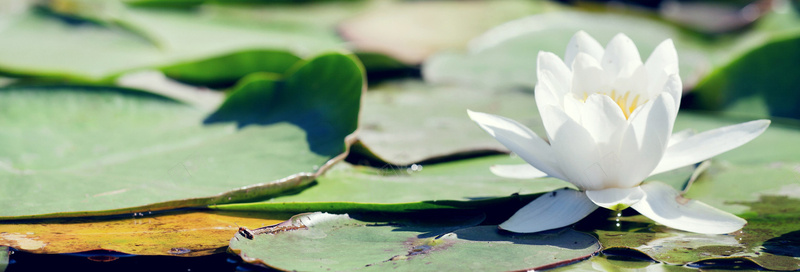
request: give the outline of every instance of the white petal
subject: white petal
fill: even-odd
[[[590,94],[601,92],[609,92],[611,80],[596,59],[584,53],[579,53],[576,58],[573,64],[572,93],[577,97],[582,99]]]
[[[509,178],[522,179],[531,179],[545,177],[548,175],[543,172],[528,164],[519,164],[517,165],[493,165],[489,168],[491,172],[498,176]]]
[[[597,144],[589,133],[582,126],[562,112],[550,107],[553,120],[548,121],[559,124],[559,125],[550,141],[552,149],[552,154],[557,161],[562,174],[567,178],[564,180],[569,182],[581,189],[592,190],[600,189],[604,187],[602,182],[606,177],[600,164],[602,158],[599,151]]]
[[[697,134],[671,146],[667,149],[662,160],[653,171],[653,175],[696,163],[733,149],[738,147],[754,139],[766,130],[770,123],[770,120],[755,120],[752,121],[724,127]]]
[[[561,107],[562,103],[563,94],[556,95],[555,88],[551,82],[550,77],[550,71],[545,71],[541,73],[545,75],[540,78],[538,82],[536,83],[534,91],[535,99],[538,108],[542,108],[548,105],[552,105],[554,106]]]
[[[679,74],[678,57],[675,47],[671,39],[667,39],[658,45],[654,50],[645,63],[648,73],[648,90],[651,92],[659,92],[662,88],[667,80],[668,76],[675,74]]]
[[[627,76],[632,72],[634,68],[643,65],[637,48],[633,41],[624,34],[620,33],[613,37],[606,47],[601,63],[604,70],[614,77]]]
[[[696,134],[696,132],[692,129],[685,129],[683,130],[675,133],[674,132],[670,138],[668,146],[672,146],[682,141],[687,139],[692,136]]]
[[[584,31],[579,31],[572,37],[567,46],[564,59],[564,63],[569,67],[572,67],[574,59],[579,53],[583,53],[587,54],[597,60],[601,60],[604,50],[601,44]]]
[[[669,76],[666,82],[662,87],[661,91],[669,93],[673,97],[674,101],[675,111],[676,115],[680,106],[680,105],[683,92],[683,88],[681,79],[678,74],[674,74]]]
[[[552,91],[556,94],[563,95],[569,92],[571,83],[572,75],[571,71],[558,56],[550,52],[546,52],[540,51],[537,58],[537,79],[540,81],[546,78],[553,88]]]
[[[484,113],[468,111],[470,118],[502,144],[508,148],[534,167],[546,173],[550,176],[561,179],[565,179],[562,173],[557,169],[557,165],[553,159],[552,148],[541,138],[528,128],[521,124],[513,120],[503,117]]]
[[[546,193],[525,206],[515,213],[510,219],[499,225],[500,229],[521,233],[530,233],[548,230],[567,226],[576,222],[583,218],[598,208],[598,207],[588,199],[584,193],[574,190],[565,188]]]
[[[640,187],[636,186],[631,188],[612,188],[600,190],[590,190],[585,192],[587,196],[594,204],[611,210],[620,211],[640,201],[644,197],[644,193]]]
[[[619,143],[620,137],[624,129],[627,125],[627,121],[620,108],[608,95],[593,94],[586,99],[583,110],[581,112],[581,124],[592,136],[598,143]],[[615,145],[612,149],[616,150],[619,145]]]
[[[651,182],[640,186],[645,193],[645,197],[640,201],[630,206],[641,214],[659,223],[672,228],[687,231],[706,234],[721,234],[730,233],[739,230],[746,224],[746,221],[734,215],[715,208],[701,202],[684,198],[680,196],[676,190],[670,186],[659,182]]]
[[[624,166],[620,173],[620,177],[618,187],[626,188],[636,186],[651,174],[661,159],[667,147],[673,124],[672,117],[674,113],[673,98],[667,93],[662,93],[653,101],[648,102],[631,115],[630,124],[622,139],[620,149],[620,157]]]

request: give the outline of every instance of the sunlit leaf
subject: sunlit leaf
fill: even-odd
[[[419,81],[410,80],[393,82],[373,87],[366,95],[360,140],[370,151],[387,162],[398,165],[406,165],[457,153],[506,152],[505,148],[468,118],[466,110],[482,111],[511,117],[529,126],[543,136],[545,135],[532,93],[522,90],[495,91],[487,89],[474,89],[455,87],[438,87],[425,84]]]
[[[138,255],[199,256],[225,252],[230,237],[238,231],[239,226],[254,228],[276,224],[289,218],[289,214],[234,212],[195,212],[143,213],[104,219],[51,219],[34,222],[6,223],[0,225],[4,231],[0,235],[0,245],[10,246],[16,249],[34,253],[49,254],[71,253],[97,250],[107,250]]]
[[[283,74],[297,62],[301,59],[300,58],[286,51],[267,50],[248,50],[215,57],[193,62],[181,63],[162,68],[162,70],[168,77],[196,85],[217,86],[231,85],[246,75],[255,72],[269,72],[279,74]]]
[[[315,213],[295,217],[280,225],[253,231],[254,237],[250,239],[238,234],[231,240],[230,248],[248,262],[285,270],[352,270],[356,269],[377,270],[425,271],[472,270],[478,271],[495,270],[515,270],[538,269],[583,259],[599,251],[600,247],[593,236],[568,229],[550,233],[521,235],[500,232],[495,226],[471,226],[455,223],[426,226],[424,221],[410,222],[378,223],[355,220],[345,215]]]
[[[288,55],[308,56],[328,49],[341,48],[341,41],[332,31],[308,27],[286,28],[279,24],[261,24],[211,16],[200,16],[199,11],[185,10],[158,10],[111,5],[110,11],[101,14],[109,18],[98,18],[111,23],[75,22],[41,9],[32,10],[18,15],[0,18],[0,35],[4,37],[0,42],[0,72],[24,76],[64,78],[79,81],[102,82],[121,73],[135,69],[160,67],[205,60],[209,58],[238,52],[258,49]],[[296,59],[286,58],[270,58],[270,64],[262,64],[257,68],[276,69],[292,65]],[[226,67],[232,71],[244,69]],[[180,67],[184,73],[190,68]],[[93,13],[86,16],[100,16]],[[189,77],[189,81],[197,78]]]
[[[498,156],[458,161],[426,166],[417,165],[407,168],[397,168],[391,167],[380,169],[365,167],[337,167],[320,177],[314,185],[297,194],[281,196],[262,202],[238,204],[218,205],[211,208],[230,210],[310,212],[315,211],[344,212],[353,211],[371,211],[398,212],[431,209],[476,208],[508,205],[520,207],[533,199],[529,194],[542,193],[572,185],[555,179],[528,180],[501,178],[491,173],[488,168],[494,164],[522,163],[520,159],[502,155]],[[519,193],[523,198],[517,196],[504,199],[494,199],[498,197],[505,197]],[[508,216],[515,210],[507,210]]]
[[[363,82],[363,70],[353,57],[332,52],[310,60],[287,74],[284,81],[256,78],[243,82],[214,114],[155,95],[132,90],[91,87],[29,87],[0,89],[0,171],[0,206],[0,219],[119,214],[258,199],[307,184],[345,155],[357,126]]]

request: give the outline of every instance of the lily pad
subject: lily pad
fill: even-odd
[[[607,13],[596,13],[573,11],[563,11],[539,14],[508,22],[492,29],[471,41],[468,53],[448,52],[439,53],[427,59],[423,65],[423,74],[427,82],[455,84],[465,86],[480,86],[486,88],[502,88],[521,87],[534,88],[536,81],[536,68],[538,51],[547,51],[562,55],[571,36],[580,30],[584,30],[602,43],[610,40],[612,36],[618,33],[624,33],[634,40],[642,56],[646,58],[659,43],[668,38],[673,39],[679,55],[681,76],[685,85],[690,86],[709,70],[711,64],[704,52],[702,43],[684,34],[676,28],[659,21],[626,15]]]
[[[196,85],[215,86],[227,86],[231,85],[248,74],[258,72],[269,72],[279,74],[283,74],[296,63],[301,59],[290,52],[274,50],[249,50],[247,51],[241,51],[198,61],[176,64],[165,67],[161,69],[166,76],[184,82]]]
[[[314,185],[297,194],[280,196],[263,202],[219,205],[210,208],[225,210],[309,212],[314,211],[343,212],[366,211],[400,212],[429,209],[478,208],[482,206],[501,205],[505,202],[520,207],[533,199],[535,194],[547,192],[572,185],[563,181],[551,178],[536,180],[508,179],[496,176],[489,171],[490,165],[522,163],[521,159],[503,155],[424,166],[418,165],[406,168],[389,167],[381,169],[366,167],[354,167],[338,166],[317,179]],[[513,194],[521,196],[504,199],[495,199],[499,197],[506,197]]]
[[[800,110],[796,106],[800,101],[800,93],[796,91],[800,83],[798,77],[788,76],[785,71],[793,71],[800,59],[800,53],[796,48],[800,47],[800,35],[795,30],[794,34],[778,36],[763,42],[758,46],[731,61],[713,73],[699,84],[693,94],[695,98],[691,106],[698,109],[721,111],[741,116],[760,117],[766,117],[773,116],[800,119]]]
[[[251,50],[266,50],[305,57],[330,49],[341,48],[341,40],[331,31],[308,28],[287,29],[277,25],[250,23],[212,16],[202,16],[195,10],[164,10],[127,7],[118,3],[109,1],[110,5],[95,3],[102,14],[90,14],[86,16],[105,16],[109,18],[98,18],[111,23],[74,22],[40,9],[33,9],[14,16],[0,17],[0,24],[5,26],[0,32],[4,38],[0,43],[0,71],[12,75],[58,78],[87,82],[105,82],[122,73],[136,69],[161,67],[199,61],[218,56]],[[293,60],[287,64],[287,58],[270,58],[271,64],[262,64],[273,69],[293,64]],[[42,42],[58,40],[58,43]]]
[[[418,223],[377,223],[355,220],[346,215],[336,215],[322,212],[297,216],[282,224],[253,231],[253,240],[239,234],[231,240],[230,249],[240,255],[244,261],[284,270],[381,270],[424,271],[473,270],[477,271],[542,269],[587,258],[599,251],[600,247],[594,236],[568,229],[550,233],[522,235],[503,233],[494,226],[480,226],[472,227],[456,224],[441,226],[428,226]]]
[[[467,117],[466,109],[493,113],[515,119],[530,127],[540,135],[544,133],[535,103],[533,93],[527,90],[509,90],[497,91],[486,89],[473,89],[458,87],[434,86],[415,80],[407,80],[386,83],[372,88],[366,93],[362,129],[359,136],[360,142],[369,149],[361,153],[372,152],[387,163],[398,165],[408,165],[440,157],[450,156],[459,153],[475,153],[508,152],[505,148],[482,130]]]
[[[256,227],[277,224],[291,217],[291,214],[279,214],[244,212],[222,212],[194,211],[192,212],[142,213],[131,216],[121,216],[114,218],[90,219],[50,219],[33,222],[9,223],[1,224],[3,231],[0,235],[0,245],[9,246],[22,251],[40,254],[56,254],[84,252],[98,250],[105,250],[138,255],[180,256],[184,257],[201,256],[225,252],[230,236],[236,233],[239,226]]]
[[[0,219],[120,214],[259,199],[308,183],[345,156],[357,126],[363,82],[363,70],[353,56],[329,53],[300,64],[286,75],[283,81],[259,78],[244,82],[213,114],[158,96],[133,90],[93,87],[28,87],[0,89],[0,142],[5,143],[0,149],[0,203],[4,208],[0,213]]]

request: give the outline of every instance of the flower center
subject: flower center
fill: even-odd
[[[633,95],[631,98],[631,92],[622,92],[618,93],[616,90],[612,90],[610,93],[602,92],[597,92],[597,94],[605,95],[611,97],[614,102],[619,106],[623,113],[626,119],[629,119],[630,115],[638,106],[643,104],[647,102],[647,99],[642,99],[640,94]],[[589,93],[584,93],[583,98],[584,103],[588,97]]]

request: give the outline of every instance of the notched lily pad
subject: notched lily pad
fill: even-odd
[[[251,82],[232,94],[217,111],[207,118],[208,112],[152,94],[133,90],[95,87],[29,87],[0,89],[0,189],[0,219],[121,214],[258,199],[309,183],[332,164],[344,158],[357,128],[363,84],[363,70],[354,57],[337,53],[328,53],[301,64],[285,75],[283,81],[261,80]],[[260,109],[259,105],[275,105]]]
[[[283,270],[374,270],[429,271],[468,270],[483,271],[543,269],[587,258],[598,252],[601,246],[593,236],[569,229],[539,234],[518,235],[499,231],[496,226],[473,226],[469,224],[431,225],[403,222],[398,223],[370,222],[351,219],[348,215],[338,215],[323,213],[297,215],[287,222],[266,228],[251,230],[252,240],[240,233],[231,239],[230,249],[248,262]]]

